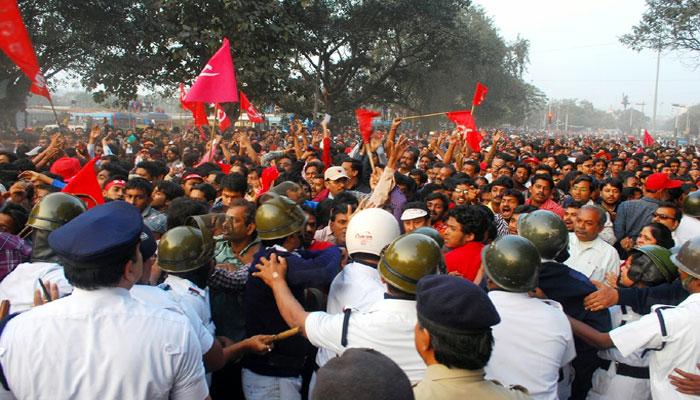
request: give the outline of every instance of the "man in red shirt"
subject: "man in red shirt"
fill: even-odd
[[[464,278],[478,284],[482,277],[481,264],[481,252],[484,246],[481,242],[489,222],[484,212],[471,205],[455,206],[448,212],[447,227],[444,234],[445,246],[451,250],[445,254],[445,261],[448,273],[460,275]]]
[[[529,190],[530,194],[530,198],[525,203],[539,208],[539,209],[551,211],[558,215],[562,220],[564,217],[564,210],[561,206],[551,199],[552,192],[554,188],[554,182],[550,175],[543,174],[537,174],[532,177],[531,181],[531,185]]]

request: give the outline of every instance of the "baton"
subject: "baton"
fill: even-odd
[[[46,302],[50,302],[52,300],[50,295],[46,287],[43,282],[40,278],[38,278],[38,282],[43,293],[46,298]]]
[[[274,335],[271,341],[274,342],[286,339],[296,335],[300,333],[300,329],[299,327],[295,327],[280,333]]]

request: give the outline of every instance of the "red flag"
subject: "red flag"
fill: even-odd
[[[240,102],[240,109],[245,110],[249,120],[255,123],[262,123],[264,120],[264,118],[255,108],[249,101],[246,95],[241,91],[239,92]]]
[[[456,124],[458,130],[462,130],[466,136],[465,139],[474,152],[480,152],[481,150],[480,144],[483,139],[482,135],[479,133],[471,112],[466,110],[456,111],[446,113],[447,117]]]
[[[225,164],[220,162],[216,162],[216,164],[220,167],[221,171],[228,175],[229,174],[232,167],[230,164]]]
[[[62,192],[73,194],[81,198],[86,204],[89,209],[97,205],[105,203],[102,193],[102,189],[100,188],[94,166],[98,157],[94,158],[84,165],[82,169],[74,176],[70,180],[66,186],[62,190]]]
[[[263,169],[261,176],[261,188],[257,196],[259,196],[267,192],[271,188],[274,183],[274,181],[278,178],[280,174],[276,166],[271,166]]]
[[[645,147],[650,147],[654,145],[656,143],[654,139],[649,133],[646,129],[644,130],[643,143]]]
[[[50,94],[46,85],[46,81],[40,70],[40,67],[29,36],[18,7],[17,0],[3,0],[0,4],[0,48],[23,72],[32,82],[30,90],[33,93],[50,99]]]
[[[180,99],[181,107],[190,111],[193,115],[195,122],[195,126],[199,127],[203,126],[208,125],[208,122],[205,105],[201,102],[189,102],[185,101],[186,95],[184,85],[180,82]]]
[[[225,38],[221,47],[208,62],[197,78],[186,97],[186,102],[200,102],[215,103],[238,102],[238,93],[233,61],[231,55],[229,41]]]
[[[224,111],[219,104],[216,104],[215,109],[217,121],[218,121],[219,127],[221,131],[225,131],[227,128],[231,126],[231,122],[225,111]]]
[[[486,96],[488,92],[488,87],[487,87],[479,82],[477,82],[476,87],[473,98],[473,103],[472,101],[473,106],[479,106],[484,101]]]
[[[356,109],[355,113],[363,140],[364,143],[369,143],[371,138],[372,130],[372,119],[380,115],[380,113],[373,111],[365,109]]]

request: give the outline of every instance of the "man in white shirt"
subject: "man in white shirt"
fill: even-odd
[[[91,209],[52,232],[48,244],[61,258],[66,276],[75,287],[72,295],[32,309],[7,322],[0,338],[0,362],[9,389],[16,398],[59,398],[83,399],[106,398],[153,399],[209,399],[200,344],[187,318],[175,312],[142,304],[131,297],[128,290],[142,277],[143,261],[138,246],[143,228],[143,221],[138,209],[122,201],[114,201]]]
[[[601,207],[588,205],[581,208],[577,215],[574,232],[569,234],[569,250],[570,257],[565,261],[566,265],[575,270],[580,272],[591,280],[604,281],[607,273],[619,274],[620,261],[617,251],[598,236],[603,229],[606,219],[606,213]]]
[[[348,348],[368,348],[376,350],[389,357],[404,370],[412,384],[418,383],[424,377],[426,366],[415,348],[414,341],[414,332],[417,319],[415,296],[417,282],[422,277],[436,272],[438,264],[442,261],[442,254],[436,242],[425,235],[412,233],[401,236],[392,242],[384,251],[378,265],[379,272],[383,280],[387,285],[387,291],[383,299],[373,305],[363,312],[346,309],[343,313],[333,314],[321,312],[307,313],[294,297],[285,280],[286,268],[286,260],[273,254],[269,260],[262,258],[253,276],[261,279],[271,288],[281,315],[289,326],[298,326],[313,345],[340,355]]]
[[[530,297],[528,292],[533,291],[537,285],[540,266],[540,257],[536,247],[528,240],[519,236],[509,235],[497,239],[486,250],[483,257],[484,269],[488,279],[489,296],[500,316],[501,322],[493,326],[494,346],[492,355],[485,369],[487,379],[493,379],[506,386],[521,385],[527,389],[532,398],[554,400],[558,399],[558,383],[561,369],[575,358],[576,354],[571,328],[560,304],[556,302]]]

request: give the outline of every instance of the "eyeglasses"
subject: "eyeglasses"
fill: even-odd
[[[655,212],[654,214],[653,212],[653,217],[666,220],[670,220],[675,219],[675,217],[662,214]]]

